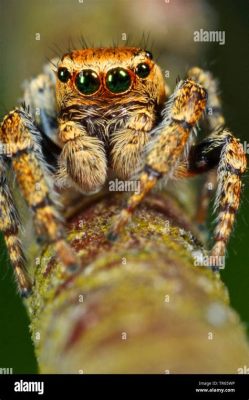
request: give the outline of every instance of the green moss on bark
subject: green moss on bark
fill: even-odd
[[[219,276],[204,268],[194,266],[193,251],[202,251],[202,246],[196,238],[198,232],[183,208],[175,200],[167,197],[152,196],[137,211],[133,220],[127,227],[117,242],[113,244],[106,241],[106,234],[112,217],[120,208],[120,196],[105,198],[81,212],[68,223],[68,239],[81,257],[82,267],[77,275],[70,277],[64,274],[54,255],[53,246],[43,249],[40,266],[35,270],[35,286],[33,296],[26,301],[31,320],[31,329],[41,373],[166,373],[236,373],[239,367],[248,364],[249,349],[244,330],[238,316],[230,307],[227,291]]]

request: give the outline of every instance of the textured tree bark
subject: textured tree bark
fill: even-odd
[[[194,266],[193,253],[203,249],[197,238],[198,232],[185,208],[168,194],[150,196],[140,208],[117,242],[109,243],[105,238],[112,216],[118,212],[122,203],[120,195],[109,195],[88,206],[68,222],[68,239],[81,257],[82,267],[77,275],[70,277],[64,275],[55,257],[52,246],[43,249],[40,266],[36,268],[34,293],[26,303],[30,314],[32,335],[35,345],[41,373],[237,373],[239,368],[248,365],[249,349],[244,328],[237,315],[230,307],[227,291],[219,276],[206,268]]]

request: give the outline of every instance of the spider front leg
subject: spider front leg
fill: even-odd
[[[218,183],[215,202],[215,208],[218,212],[217,223],[214,234],[214,245],[211,251],[211,256],[215,256],[219,257],[225,255],[226,246],[233,228],[236,213],[239,207],[242,186],[241,175],[245,172],[247,163],[243,147],[239,142],[227,129],[213,133],[198,144],[192,147],[190,151],[188,169],[186,174],[191,176],[211,170],[217,166],[217,179]]]
[[[67,271],[75,270],[78,265],[78,261],[74,252],[64,240],[64,230],[62,221],[56,209],[52,185],[48,182],[51,177],[44,162],[39,142],[39,133],[27,111],[23,109],[16,109],[7,115],[2,122],[0,129],[0,142],[3,148],[9,156],[1,156],[2,168],[0,179],[4,184],[1,189],[0,198],[1,211],[0,228],[3,232],[12,263],[16,272],[20,290],[24,295],[28,294],[31,285],[24,268],[23,256],[21,246],[17,236],[18,232],[18,221],[11,196],[7,189],[3,172],[3,168],[7,166],[7,160],[10,161],[22,194],[32,212],[35,226],[38,237],[44,239],[49,243],[53,243],[56,253]]]
[[[204,110],[206,105],[206,90],[192,80],[186,80],[179,83],[168,103],[163,113],[163,120],[157,129],[152,132],[152,141],[145,161],[145,165],[142,173],[140,177],[140,192],[131,196],[126,207],[116,218],[108,236],[110,240],[115,240],[122,228],[128,221],[135,209],[141,202],[145,196],[156,184],[158,180],[163,177],[169,178],[173,173],[182,154],[192,130],[198,121]]]

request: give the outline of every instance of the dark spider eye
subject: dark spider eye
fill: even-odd
[[[135,71],[137,75],[141,78],[145,78],[149,75],[150,71],[150,68],[148,64],[144,63],[139,63],[141,64],[138,64]]]
[[[86,95],[89,95],[94,93],[98,90],[100,86],[100,82],[97,73],[92,70],[83,70],[76,76],[75,83],[76,86],[80,92]]]
[[[145,53],[146,57],[152,60],[153,58],[153,56],[151,52],[146,50]]]
[[[124,92],[129,89],[129,88],[131,84],[131,78],[129,74],[125,69],[121,68],[115,68],[108,72],[106,79],[106,85],[109,90],[114,93],[120,93]]]
[[[58,69],[58,77],[61,82],[65,83],[70,79],[71,75],[67,68],[63,67],[62,67]]]

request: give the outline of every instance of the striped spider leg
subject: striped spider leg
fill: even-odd
[[[246,160],[242,146],[236,138],[226,129],[211,134],[200,143],[191,147],[188,159],[184,159],[184,153],[190,134],[206,107],[207,97],[207,90],[193,80],[187,80],[179,83],[164,111],[164,118],[162,122],[152,133],[152,141],[146,156],[143,170],[140,176],[141,189],[139,194],[133,194],[129,199],[127,205],[115,219],[109,235],[110,239],[115,240],[120,231],[130,218],[135,209],[141,202],[147,193],[154,188],[158,180],[163,177],[167,179],[174,175],[180,177],[188,177],[211,170],[217,166],[218,183],[215,206],[218,212],[217,223],[214,235],[214,245],[210,253],[215,256],[224,256],[227,243],[231,233],[239,203],[242,184],[241,177],[246,168]]]
[[[7,148],[9,157],[2,154],[0,160],[0,208],[1,212],[0,217],[0,229],[3,233],[11,262],[15,271],[19,289],[22,296],[26,296],[31,292],[32,283],[27,273],[25,266],[25,258],[23,254],[21,243],[18,237],[18,231],[20,226],[20,222],[16,208],[15,208],[12,195],[7,184],[5,171],[10,163],[15,176],[20,190],[32,213],[37,236],[45,240],[49,243],[53,243],[56,253],[68,272],[77,269],[78,262],[74,253],[70,246],[64,241],[64,229],[62,220],[57,210],[56,202],[53,195],[53,188],[49,181],[50,174],[44,160],[39,141],[40,134],[33,122],[31,117],[24,108],[19,108],[9,113],[4,119],[0,128],[0,141],[2,148]]]

